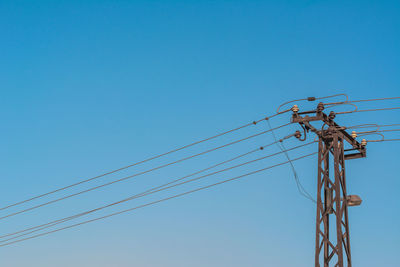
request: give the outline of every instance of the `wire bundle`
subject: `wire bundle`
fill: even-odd
[[[359,110],[355,103],[379,101],[400,99],[398,97],[349,101],[348,95],[342,94],[317,98],[312,97],[290,101],[280,105],[275,114],[201,140],[169,151],[87,179],[82,180],[69,185],[10,204],[0,208],[1,211],[31,203],[32,201],[52,196],[56,194],[99,179],[155,160],[185,149],[198,145],[258,124],[263,121],[268,122],[269,129],[220,145],[202,151],[173,161],[146,169],[124,177],[79,191],[13,212],[0,216],[0,220],[22,214],[84,194],[153,172],[174,165],[229,147],[268,133],[272,134],[274,141],[255,149],[237,155],[191,173],[177,178],[171,179],[167,182],[147,189],[139,193],[105,205],[44,223],[29,227],[13,232],[0,235],[0,246],[5,246],[35,238],[93,222],[125,213],[207,189],[233,181],[283,165],[290,165],[294,174],[297,187],[300,194],[314,202],[316,202],[301,183],[294,166],[293,162],[315,155],[317,152],[305,154],[303,151],[299,157],[290,158],[288,152],[296,150],[314,144],[315,140],[292,148],[286,148],[283,142],[296,135],[293,133],[278,139],[274,131],[289,126],[291,122],[272,128],[269,119],[290,112],[291,108],[281,111],[282,107],[288,104],[301,101],[311,101],[344,96],[347,100],[339,102],[323,103],[328,109],[341,105],[351,105],[356,108],[351,111],[334,113],[338,115],[369,111],[398,110],[400,107],[389,107],[374,109]],[[112,212],[108,214],[57,228],[52,228],[79,218],[128,202],[174,188],[207,178],[264,160],[283,154],[288,160],[248,172],[179,193],[175,194],[116,212]],[[367,142],[398,141],[398,138],[385,139],[383,133],[396,133],[399,129],[386,129],[400,124],[389,124],[383,125],[371,123],[346,127],[348,129],[358,129],[373,128],[373,130],[358,132],[359,137],[374,134],[382,135],[382,140],[371,140]],[[281,151],[269,154],[228,167],[203,174],[206,172],[265,150],[273,145],[277,145]]]

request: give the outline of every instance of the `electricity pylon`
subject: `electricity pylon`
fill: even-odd
[[[354,131],[351,135],[342,127],[334,122],[335,115],[332,111],[329,116],[322,112],[325,108],[321,102],[315,111],[299,112],[299,108],[295,105],[292,109],[293,112],[292,121],[299,123],[305,132],[313,131],[317,135],[319,140],[318,153],[318,177],[316,229],[315,260],[315,266],[318,267],[340,266],[338,267],[352,266],[351,257],[349,227],[348,206],[356,206],[361,204],[361,198],[356,195],[348,195],[346,185],[345,162],[346,160],[366,157],[365,140],[360,143],[355,139],[356,135]],[[310,124],[311,121],[321,121],[323,124],[319,130]],[[350,145],[349,149],[344,149],[345,143]],[[330,166],[333,167],[333,178],[330,172]],[[330,222],[331,215],[334,219]],[[332,161],[330,155],[332,155]]]

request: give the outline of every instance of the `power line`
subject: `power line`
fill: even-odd
[[[327,103],[323,103],[324,107],[329,108],[331,108],[335,106],[344,105],[351,105],[355,107],[355,109],[351,111],[341,112],[335,112],[335,114],[345,114],[359,112],[371,111],[386,110],[386,109],[363,110],[358,110],[358,106],[352,103],[367,102],[374,101],[389,100],[400,99],[400,97],[377,98],[375,99],[367,99],[359,100],[349,101],[347,95],[343,94],[347,97],[346,101],[335,102]],[[323,99],[321,98],[315,98],[309,97],[309,98],[294,100],[286,102],[280,106],[279,105],[278,112],[280,107],[289,103],[295,102],[298,101],[305,101],[303,100],[313,101],[317,99]],[[335,95],[331,97],[334,97],[338,95]],[[399,109],[397,108],[392,108],[395,109]],[[327,97],[326,97],[324,98],[329,98]]]
[[[399,126],[400,126],[400,124],[389,124],[387,125],[379,125],[380,128],[385,127]]]
[[[283,111],[264,118],[238,127],[221,133],[189,144],[169,151],[146,159],[123,167],[101,174],[88,179],[83,180],[61,188],[57,189],[32,197],[28,199],[17,202],[4,207],[0,208],[0,210],[8,209],[8,208],[23,204],[55,193],[77,186],[97,179],[135,166],[145,163],[150,161],[179,151],[193,146],[222,136],[245,128],[249,126],[254,125],[263,120],[272,118],[276,116],[280,115],[290,110]]]
[[[103,187],[143,174],[175,164],[254,137],[268,132],[272,133],[275,141],[263,147],[258,148],[182,177],[173,180],[140,193],[107,205],[39,225],[1,236],[0,246],[5,246],[46,235],[92,222],[121,214],[215,186],[285,164],[290,164],[292,169],[299,192],[304,196],[316,202],[302,185],[292,162],[318,153],[318,175],[316,251],[315,266],[319,265],[320,256],[323,250],[324,264],[327,266],[336,253],[338,265],[343,265],[343,257],[347,256],[348,264],[351,264],[347,207],[355,205],[362,200],[356,195],[347,195],[344,163],[346,159],[362,158],[366,156],[365,139],[358,143],[353,134],[346,133],[345,129],[377,127],[373,131],[355,132],[360,136],[376,134],[382,136],[382,140],[368,140],[368,142],[400,141],[400,139],[386,139],[382,133],[400,131],[400,129],[387,129],[381,130],[381,127],[392,127],[400,124],[389,124],[385,125],[371,124],[365,124],[348,127],[340,127],[333,120],[336,114],[347,114],[359,112],[390,110],[400,109],[400,107],[358,110],[358,106],[352,103],[396,99],[400,97],[349,101],[347,95],[342,94],[318,98],[312,97],[287,102],[278,107],[277,113],[273,115],[221,134],[222,135],[266,120],[270,129],[266,131],[193,155],[126,177],[72,194],[20,211],[1,217],[3,219]],[[292,121],[300,124],[305,132],[310,130],[319,136],[319,152],[308,154],[291,160],[287,152],[314,143],[313,142],[288,149],[287,150],[282,141],[294,135],[290,135],[278,140],[273,130],[289,125],[289,123],[273,129],[268,119],[292,110],[288,109],[280,112],[280,108],[284,105],[292,102],[305,100],[312,101],[341,95],[346,96],[346,101],[325,104],[327,108],[339,105],[352,105],[356,109],[345,112],[332,112],[329,116],[324,113],[320,116],[324,107],[322,102],[316,110],[298,113],[298,108],[293,108]],[[277,155],[282,153],[286,155],[287,161],[215,183],[178,194],[156,200],[131,208],[92,219],[82,218],[80,222],[54,229],[53,227],[106,208],[173,188],[236,168]],[[273,144],[277,144],[281,151],[232,166],[199,176],[197,175],[208,170],[263,149]],[[333,245],[336,241],[329,237],[330,227],[326,228],[326,223],[329,219],[329,214],[336,216],[337,244]],[[37,198],[75,186],[75,184],[2,208],[0,210],[21,204]],[[186,148],[183,147],[128,166],[130,167],[174,152]],[[330,156],[333,153],[334,181],[329,176]],[[322,121],[323,125],[320,131],[311,125],[311,121]],[[94,178],[87,179],[76,184],[80,184],[129,167],[124,167]],[[351,145],[353,149],[344,149],[346,142]],[[313,118],[307,114],[318,113]],[[357,153],[344,153],[351,150]],[[325,131],[324,126],[331,127]],[[198,142],[205,142],[207,138]],[[192,176],[196,176],[191,179],[186,179]],[[193,143],[185,147],[197,144]],[[324,222],[323,228],[320,222]],[[45,230],[51,228],[55,230]]]
[[[327,109],[338,106],[343,105],[350,105],[354,107],[354,110],[351,110],[354,112],[358,110],[358,106],[352,103],[348,102],[344,102],[342,103],[327,105],[324,104],[324,107]]]
[[[203,172],[219,166],[235,160],[253,153],[264,149],[269,146],[275,143],[275,142],[270,144],[262,146],[258,148],[232,158],[219,163],[206,168],[201,170],[182,177],[171,182],[164,184],[160,186],[154,187],[139,194],[135,195],[136,196],[141,195],[150,191],[152,191],[160,188],[173,183],[187,178]],[[29,230],[40,227],[67,219],[73,217],[78,216],[76,215],[72,216],[70,216],[65,218],[50,222],[51,223],[43,224],[38,226],[14,233],[1,236],[0,237],[1,238],[20,233]],[[87,213],[88,212],[84,212],[77,215],[86,215]]]
[[[382,125],[370,123],[366,123],[368,124],[363,124],[355,125],[347,127],[343,127],[346,129],[357,129],[370,128],[375,127],[377,128],[373,131],[379,131],[381,127],[382,128],[397,126],[400,126],[400,124],[390,124]]]
[[[305,197],[310,200],[316,204],[317,203],[316,201],[311,195],[304,187],[301,182],[299,178],[296,170],[293,163],[290,158],[285,147],[283,143],[277,144],[281,146],[282,146],[282,151],[286,152],[284,153],[290,164],[292,170],[294,174],[297,186],[300,193],[301,194]]]
[[[75,193],[53,200],[44,203],[28,208],[15,212],[0,217],[0,220],[20,214],[51,204],[82,194],[107,186],[129,179],[166,167],[192,158],[197,157],[228,146],[244,141],[266,133],[271,130],[267,130],[238,140],[231,142],[221,146],[216,147],[194,155],[186,157],[182,159],[178,160],[144,171],[125,177],[106,183]],[[291,124],[291,122],[274,128],[274,130],[287,126]]]
[[[107,218],[125,213],[138,209],[149,206],[169,200],[199,191],[203,190],[235,180],[251,175],[270,169],[276,167],[289,163],[288,161],[281,163],[277,164],[264,168],[254,171],[238,176],[225,180],[212,184],[205,186],[192,190],[165,198],[155,201],[138,206],[128,209],[113,213],[103,216],[71,225],[35,235],[0,245],[1,247],[17,243],[31,239],[50,234],[78,226],[89,223]],[[293,159],[291,161],[295,161],[317,154],[316,152],[309,154]]]
[[[352,103],[367,102],[376,101],[391,100],[400,99],[400,97],[388,97],[386,98],[380,98],[370,99],[366,99],[350,101],[337,102],[327,103],[323,103],[326,105],[334,105],[339,104]]]
[[[60,219],[44,224],[22,230],[12,233],[0,236],[2,238],[33,230],[33,231],[4,240],[1,240],[0,243],[33,233],[56,225],[97,211],[129,201],[135,199],[139,198],[172,188],[188,183],[195,181],[230,170],[253,163],[264,159],[278,155],[287,151],[295,150],[308,145],[315,143],[315,141],[288,149],[284,151],[267,155],[256,159],[233,166],[198,177],[175,184],[173,184],[194,175],[217,166],[221,165],[245,155],[256,151],[263,150],[262,148],[245,153],[227,161],[218,164],[210,167],[189,175],[179,178],[167,183],[160,186],[154,187],[150,189],[140,193],[116,202],[94,209],[74,215]],[[263,147],[271,146],[276,142],[274,142]]]
[[[357,132],[357,134],[371,133],[386,132],[393,132],[400,131],[400,129],[388,129],[386,130],[377,130],[367,131],[361,132]]]
[[[315,266],[330,266],[331,264],[337,266],[351,266],[352,262],[351,257],[348,208],[353,206],[357,206],[361,204],[362,200],[358,195],[350,195],[346,185],[346,171],[345,164],[346,160],[361,158],[366,157],[366,144],[371,141],[374,142],[381,142],[386,141],[383,133],[399,131],[397,129],[383,128],[383,131],[378,124],[367,124],[354,126],[351,128],[365,128],[374,127],[372,131],[360,132],[353,131],[351,134],[346,131],[347,127],[342,127],[334,121],[336,114],[347,114],[361,112],[391,110],[400,109],[400,107],[390,107],[358,110],[358,106],[352,103],[367,101],[389,100],[389,98],[383,99],[375,99],[339,102],[326,104],[321,103],[313,110],[299,112],[299,107],[293,105],[292,121],[297,123],[308,131],[315,133],[319,140],[318,156],[317,195],[316,238],[315,245]],[[336,105],[352,105],[356,108],[352,111],[338,112],[331,111],[329,115],[323,112],[324,108],[329,108]],[[357,135],[361,136],[374,134],[382,136],[381,140],[368,140],[363,139],[360,143],[356,139]],[[320,126],[316,127],[312,125],[318,121]],[[390,139],[390,141],[400,141],[400,139]],[[331,216],[335,217],[332,221]]]
[[[394,141],[400,141],[400,139],[384,139],[382,140],[369,140],[366,142],[379,142]]]
[[[358,110],[353,111],[339,112],[335,112],[335,114],[347,114],[361,112],[377,111],[392,110],[400,109],[400,107],[393,107],[391,108],[380,108],[374,109]]]
[[[383,127],[377,124],[372,124],[372,123],[370,124],[366,123],[368,124],[363,124],[355,125],[347,127],[343,127],[346,129],[358,129],[367,128],[376,127],[376,130],[379,130],[380,127]]]
[[[277,138],[273,130],[269,120],[266,120],[272,135],[277,145],[282,152],[283,152],[290,163],[291,168],[293,172],[297,187],[298,190],[301,195],[315,203],[316,203],[316,201],[303,186],[301,183],[296,170],[293,163],[292,163],[285,147],[282,142],[278,142]]]
[[[277,108],[277,113],[280,113],[280,110],[282,106],[295,102],[303,101],[307,101],[311,102],[317,100],[325,99],[330,98],[341,96],[342,96],[346,97],[346,101],[348,101],[349,98],[347,94],[336,94],[334,95],[333,95],[321,97],[315,98],[317,97],[311,97],[299,99],[289,101],[285,102],[282,104]]]

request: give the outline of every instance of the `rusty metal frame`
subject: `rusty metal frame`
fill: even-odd
[[[321,109],[315,111],[309,111],[300,113],[294,112],[292,118],[292,122],[297,122],[307,131],[311,131],[317,134],[319,139],[318,156],[317,210],[316,221],[315,267],[325,267],[334,266],[343,267],[345,266],[352,267],[351,257],[349,227],[345,165],[345,160],[366,157],[366,149],[351,136],[345,129],[334,122],[334,114],[327,115],[323,113]],[[322,121],[324,124],[319,131],[309,123],[313,121]],[[330,154],[333,159],[334,178],[330,174],[330,165],[331,161]],[[344,149],[345,143],[350,144],[351,149]],[[356,153],[344,154],[350,151]],[[334,220],[330,222],[331,215]],[[315,114],[313,117],[307,114]],[[325,130],[324,126],[329,126]]]

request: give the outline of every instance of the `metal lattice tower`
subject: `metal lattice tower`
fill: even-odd
[[[297,106],[292,107],[293,112],[292,121],[298,123],[303,127],[304,131],[311,131],[317,134],[319,139],[318,154],[317,210],[316,221],[315,267],[319,267],[340,266],[338,267],[352,266],[351,258],[348,207],[361,204],[361,199],[355,195],[348,195],[346,185],[345,161],[351,159],[366,157],[365,142],[360,143],[355,140],[355,137],[346,132],[344,127],[340,126],[334,122],[335,115],[332,111],[329,116],[322,112],[324,108],[321,102],[315,111],[299,112]],[[309,123],[312,121],[320,121],[324,123],[319,131]],[[350,145],[350,149],[345,149],[345,143]],[[313,116],[305,115],[307,114],[313,114]],[[329,170],[333,167],[332,171]]]

